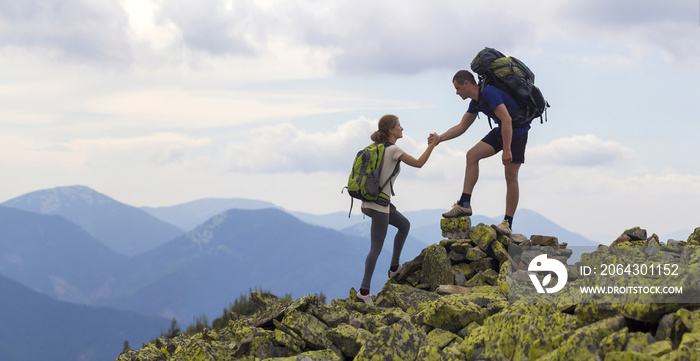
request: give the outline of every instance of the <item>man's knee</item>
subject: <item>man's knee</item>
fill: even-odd
[[[518,176],[519,166],[517,167],[510,167],[506,166],[505,173],[505,179],[507,184],[517,184],[518,182]]]
[[[467,163],[476,163],[482,159],[483,159],[483,157],[478,151],[473,148],[468,151],[466,155],[466,159]]]

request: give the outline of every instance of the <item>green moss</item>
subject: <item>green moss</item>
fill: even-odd
[[[563,334],[574,329],[580,325],[575,317],[558,312],[554,304],[510,304],[504,310],[484,320],[482,328],[484,352],[486,356],[497,357],[501,354],[508,359],[520,359],[528,357],[531,345],[536,341]],[[541,345],[546,350],[553,349],[554,345]],[[501,351],[495,354],[493,350]],[[467,346],[463,343],[460,347]]]
[[[628,328],[625,327],[617,332],[612,333],[604,337],[599,346],[600,350],[603,355],[616,351],[624,351],[630,336]]]
[[[495,230],[491,227],[483,224],[479,224],[478,226],[474,227],[470,234],[470,238],[477,246],[483,250],[489,249],[490,244],[496,240],[497,234]]]
[[[651,361],[655,359],[648,355],[639,352],[627,351],[613,351],[615,352],[608,353],[603,360],[606,361]]]
[[[334,343],[347,357],[354,358],[358,353],[363,345],[372,335],[369,331],[360,328],[356,328],[346,324],[342,324],[337,327],[330,330],[327,334],[328,339]]]
[[[326,349],[322,350],[309,351],[293,356],[278,358],[270,358],[264,359],[261,361],[341,361],[342,358],[330,350]],[[261,359],[251,360],[249,361],[257,361]]]
[[[428,344],[436,347],[440,349],[445,347],[455,340],[458,336],[454,333],[438,328],[436,328],[429,332],[427,336],[427,340]]]
[[[426,248],[423,263],[422,265],[423,275],[421,282],[429,285],[431,291],[435,291],[439,285],[446,284],[454,284],[454,273],[452,270],[452,266],[446,251],[445,248],[435,244]]]
[[[471,225],[471,221],[469,217],[460,217],[456,218],[445,218],[441,219],[440,224],[441,228],[443,232],[443,237],[447,237],[445,235],[446,232],[469,232]]]
[[[659,358],[663,356],[672,352],[673,348],[671,341],[666,340],[662,341],[658,341],[653,343],[644,349],[643,353],[651,356],[654,358]]]
[[[561,345],[541,358],[542,361],[567,359],[578,360],[596,360],[600,344],[605,337],[611,332],[615,332],[623,328],[624,319],[621,315],[616,317],[610,318],[577,329],[561,343]]]
[[[421,323],[433,327],[435,327],[455,333],[457,332],[472,322],[481,322],[488,314],[485,309],[474,303],[469,301],[461,295],[449,295],[436,300],[423,310],[416,315],[416,319]]]
[[[630,334],[628,338],[626,346],[624,350],[627,351],[637,352],[641,353],[649,346],[650,342],[652,343],[655,341],[651,335],[643,332],[636,332]]]
[[[696,228],[695,228],[694,232],[688,237],[687,241],[688,245],[695,246],[700,246],[700,227]]]
[[[310,314],[304,313],[297,310],[293,310],[289,312],[288,311],[281,323],[295,332],[303,340],[310,346],[317,349],[327,348],[331,344],[324,335],[328,332],[328,327]]]
[[[363,346],[354,361],[382,360],[409,361],[416,360],[418,354],[421,348],[427,344],[425,334],[421,332],[417,329],[409,322],[402,320],[384,328],[370,338]]]

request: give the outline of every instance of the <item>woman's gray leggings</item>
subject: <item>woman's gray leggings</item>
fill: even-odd
[[[410,222],[396,208],[393,204],[390,204],[390,212],[387,214],[371,209],[364,209],[364,213],[372,219],[371,228],[371,247],[366,259],[364,275],[361,288],[369,291],[372,277],[378,257],[383,247],[389,224],[397,228],[397,233],[394,240],[393,252],[391,262],[391,266],[399,266],[401,252],[410,229]]]

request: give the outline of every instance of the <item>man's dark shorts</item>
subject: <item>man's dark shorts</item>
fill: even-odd
[[[525,163],[525,152],[528,136],[528,131],[523,134],[515,137],[514,136],[511,142],[511,150],[513,157],[513,163]],[[498,128],[494,128],[481,140],[494,148],[496,153],[498,153],[503,150],[503,144],[502,135],[499,133]]]

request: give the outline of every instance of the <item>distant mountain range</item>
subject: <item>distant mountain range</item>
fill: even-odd
[[[88,303],[109,295],[114,280],[113,276],[125,267],[127,257],[116,253],[76,225],[59,216],[34,213],[12,208],[0,207],[0,274],[20,282],[35,290],[60,300],[81,303]]]
[[[177,227],[188,231],[193,229],[206,221],[210,218],[230,209],[247,209],[251,210],[255,209],[272,208],[277,207],[273,204],[268,202],[238,198],[229,199],[207,198],[167,207],[141,207],[142,210],[156,217]]]
[[[140,315],[132,312],[73,304],[59,301],[30,289],[23,285],[4,276],[0,276],[0,343],[0,359],[18,361],[114,360],[123,349],[124,341],[128,341],[132,348],[138,348],[145,342],[149,342],[170,326],[170,319]]]
[[[17,197],[0,204],[4,206],[47,215],[59,215],[81,227],[88,233],[116,252],[129,256],[139,254],[163,244],[184,233],[183,230],[148,214],[143,210],[118,202],[113,199],[84,186],[70,186],[37,191]]]
[[[124,204],[84,186],[75,186],[36,191],[5,202],[0,207],[0,274],[54,299],[88,305],[110,307],[110,312],[120,309],[168,319],[175,317],[183,326],[204,312],[211,319],[219,316],[224,307],[253,288],[262,288],[280,295],[291,293],[296,297],[309,293],[323,292],[329,299],[346,297],[350,288],[359,286],[369,245],[369,218],[340,212],[323,215],[287,211],[268,202],[245,199],[204,199],[169,207],[137,208]],[[414,258],[425,246],[442,240],[439,224],[443,210],[424,210],[403,213],[413,224],[400,261],[405,262]],[[536,212],[521,208],[517,213],[515,231],[529,236],[536,234],[555,236],[572,246],[589,246],[598,244],[557,225]],[[391,253],[393,234],[391,226],[373,278],[373,294],[384,283]],[[472,223],[495,224],[501,219],[472,216]],[[5,297],[24,291],[10,286],[0,291]],[[6,323],[0,318],[2,325],[23,333],[21,324]],[[65,328],[75,328],[74,321],[67,319]],[[162,324],[162,318],[153,318],[155,323]]]

